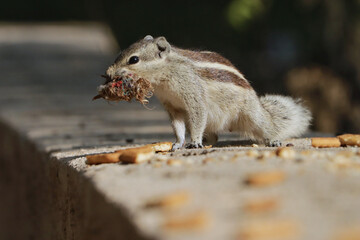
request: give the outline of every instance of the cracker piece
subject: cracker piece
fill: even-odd
[[[334,137],[321,137],[317,138],[311,138],[312,146],[315,147],[322,148],[339,147],[341,146],[340,140],[338,138]]]
[[[271,170],[273,171],[254,172],[256,173],[249,174],[245,180],[245,183],[251,186],[263,187],[264,186],[274,185],[284,181],[285,177],[285,173],[283,171],[279,170]]]
[[[335,240],[360,240],[360,224],[353,224],[355,225],[348,226],[338,230],[332,239]]]
[[[259,156],[259,152],[256,150],[250,150],[246,152],[246,155],[250,157],[258,157]]]
[[[202,160],[202,163],[205,164],[212,162],[215,162],[215,158],[209,157],[206,158]]]
[[[163,227],[165,230],[180,231],[187,231],[202,230],[206,229],[209,225],[210,221],[210,217],[208,213],[204,211],[197,211],[192,213],[184,215],[178,215],[172,216],[165,220]]]
[[[239,240],[256,240],[260,239],[262,240],[284,239],[282,240],[289,239],[299,236],[300,232],[298,223],[292,220],[256,220],[258,221],[253,221],[244,225],[240,231],[238,237]]]
[[[119,158],[122,153],[122,151],[118,151],[114,153],[109,153],[92,155],[86,156],[86,163],[90,165],[96,164],[109,163],[115,163],[120,161]]]
[[[360,146],[360,134],[342,134],[344,135],[340,135],[336,137],[340,140],[342,146],[343,145],[356,146]]]
[[[157,152],[168,152],[172,150],[172,142],[160,142],[158,143],[150,144],[156,153]]]
[[[155,155],[155,152],[151,146],[147,145],[142,147],[137,148],[133,148],[127,149],[122,151],[122,153],[119,158],[121,162],[128,163],[136,163],[136,164],[148,161]]]
[[[168,160],[167,161],[167,165],[172,166],[181,166],[183,163],[184,162],[178,159],[170,159]]]
[[[158,197],[151,200],[146,203],[145,207],[148,208],[176,208],[181,207],[187,204],[190,200],[191,196],[189,192],[187,191],[182,190]]]
[[[267,197],[269,198],[263,198],[251,199],[246,201],[243,206],[244,211],[248,213],[261,213],[270,211],[275,209],[278,208],[279,204],[279,203],[278,199],[273,197],[271,198]]]
[[[284,159],[294,159],[296,155],[296,153],[293,149],[292,147],[278,147],[276,151],[276,155]]]

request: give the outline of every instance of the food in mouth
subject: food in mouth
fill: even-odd
[[[98,87],[98,94],[92,99],[94,100],[102,98],[109,101],[120,101],[124,100],[129,102],[134,98],[143,104],[147,104],[148,102],[147,98],[150,98],[153,94],[153,89],[149,81],[134,74],[131,73],[123,76],[118,76],[111,78],[106,75],[102,75],[106,80],[106,82]]]

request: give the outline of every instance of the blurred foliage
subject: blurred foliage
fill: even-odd
[[[239,29],[243,29],[247,26],[248,26],[250,21],[257,17],[262,15],[265,9],[264,10],[265,7],[263,1],[259,0],[233,0],[229,5],[227,8],[227,17],[229,22],[234,28]]]
[[[352,115],[360,101],[360,0],[248,0],[200,1],[135,0],[131,1],[119,0],[82,0],[78,1],[62,0],[47,1],[43,0],[16,0],[2,3],[0,10],[0,21],[72,21],[85,20],[106,22],[111,26],[121,48],[125,48],[130,44],[148,34],[165,36],[171,43],[180,47],[211,50],[219,52],[232,61],[247,77],[260,94],[267,92],[276,93],[289,93],[301,97],[305,97],[307,101],[320,101],[323,111],[333,114],[334,124],[327,123],[328,128],[321,128],[317,120],[321,118],[319,107],[313,107],[316,129],[324,131],[360,131],[360,125],[339,116]],[[305,91],[291,87],[287,81],[303,81],[304,77],[295,78],[292,70],[298,69],[298,74],[305,76],[315,76],[308,73],[304,75],[301,69],[310,69],[316,73],[317,69],[331,69],[331,73],[314,75],[323,76],[324,80],[307,80],[308,87],[314,86],[312,92],[327,90],[327,79],[330,75],[335,77],[337,84],[332,84],[345,94],[330,94],[333,99],[329,100],[328,94],[320,95],[313,94],[307,95]],[[337,111],[329,107],[334,100],[348,102],[347,112]],[[325,96],[321,101],[315,98]]]

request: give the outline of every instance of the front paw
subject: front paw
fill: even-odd
[[[199,148],[203,148],[203,145],[200,143],[192,142],[187,144],[186,143],[185,148],[190,149]]]
[[[267,140],[266,142],[266,146],[269,147],[278,147],[282,146],[282,145],[281,141],[277,140],[273,140],[271,141]]]
[[[175,151],[175,150],[183,148],[184,144],[182,143],[173,143],[171,151]]]

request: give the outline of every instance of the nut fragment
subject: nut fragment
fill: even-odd
[[[360,146],[360,134],[342,134],[344,135],[340,135],[336,137],[340,140],[342,146],[343,145],[356,146]]]
[[[339,139],[334,137],[325,137],[323,138],[311,138],[312,146],[314,147],[325,148],[336,147],[340,147],[341,145],[341,144]]]
[[[299,227],[298,223],[291,220],[258,220],[245,224],[240,231],[238,237],[239,240],[254,240],[263,239],[261,240],[270,239],[288,239],[299,235]]]
[[[296,154],[296,152],[292,149],[294,148],[288,147],[278,147],[276,151],[276,155],[284,159],[291,159],[295,158]]]
[[[245,212],[252,213],[258,213],[265,212],[276,209],[278,207],[279,203],[277,198],[260,198],[256,199],[251,199],[245,202],[243,208]]]
[[[255,173],[249,174],[245,180],[245,183],[252,186],[257,186],[259,187],[272,185],[277,184],[285,180],[285,174],[283,171],[279,170],[274,170],[272,171],[257,172]]]
[[[120,161],[126,163],[141,163],[149,160],[153,157],[155,153],[152,147],[148,145],[142,147],[129,149],[124,150],[120,156]]]
[[[187,191],[179,191],[172,193],[162,196],[161,196],[149,201],[145,206],[145,207],[150,208],[158,207],[163,208],[177,208],[182,206],[188,203],[190,199],[190,193]]]
[[[197,211],[192,213],[184,215],[178,215],[169,217],[164,223],[163,226],[164,229],[169,230],[186,231],[203,230],[209,226],[210,221],[210,217],[208,213],[204,211]]]

